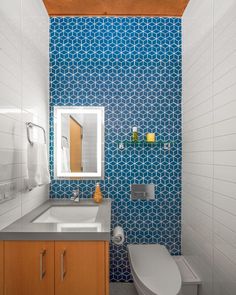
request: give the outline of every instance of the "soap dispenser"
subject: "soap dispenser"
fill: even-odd
[[[100,183],[98,182],[97,181],[95,191],[93,197],[94,202],[97,203],[101,203],[103,198],[102,195],[102,193],[100,187]]]

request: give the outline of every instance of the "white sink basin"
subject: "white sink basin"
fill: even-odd
[[[80,223],[93,223],[95,222],[98,211],[98,206],[52,206],[46,211],[33,221],[33,223],[61,223],[65,224]]]

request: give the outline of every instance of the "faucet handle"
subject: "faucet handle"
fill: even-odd
[[[74,201],[79,201],[79,189],[72,191],[72,195],[70,199]]]
[[[79,195],[79,189],[72,191],[72,196],[74,197],[78,197]]]

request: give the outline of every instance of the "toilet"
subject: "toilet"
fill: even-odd
[[[175,261],[168,251],[165,246],[157,244],[136,245],[128,245],[128,251],[131,271],[133,278],[134,284],[139,295],[176,295],[180,292],[182,283],[181,276],[179,269]]]

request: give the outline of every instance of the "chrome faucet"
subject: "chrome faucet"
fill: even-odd
[[[79,189],[72,191],[72,195],[70,199],[75,202],[79,202],[80,201],[79,194]]]

